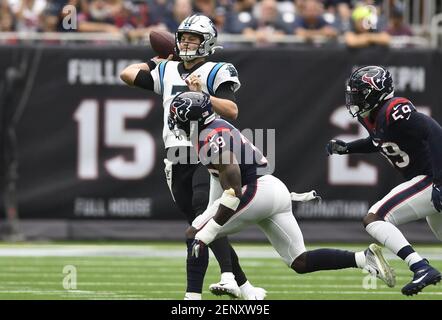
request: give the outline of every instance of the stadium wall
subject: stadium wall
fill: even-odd
[[[52,237],[70,239],[95,238],[163,238],[161,226],[180,226],[182,217],[173,205],[163,176],[162,107],[160,99],[154,94],[140,89],[127,87],[119,80],[119,72],[128,64],[145,61],[154,55],[151,50],[140,47],[60,47],[39,45],[0,47],[0,75],[3,85],[12,69],[22,72],[22,80],[14,83],[13,96],[2,100],[2,144],[5,145],[5,124],[15,119],[18,144],[18,161],[17,200],[22,229],[31,237],[51,237],[53,226],[59,226]],[[275,140],[275,153],[270,147],[265,150],[275,168],[274,174],[283,180],[292,191],[302,192],[314,189],[322,195],[324,202],[294,204],[294,215],[306,225],[327,226],[328,230],[348,224],[356,227],[335,231],[338,238],[364,240],[363,231],[358,222],[371,205],[403,180],[380,155],[327,157],[324,148],[329,138],[353,139],[365,136],[364,130],[350,117],[344,106],[344,83],[353,67],[368,64],[383,64],[392,71],[396,86],[396,95],[410,98],[419,109],[442,121],[441,91],[442,75],[442,55],[440,51],[415,49],[400,50],[373,48],[354,50],[343,48],[284,48],[225,50],[213,56],[213,61],[229,61],[237,67],[242,85],[237,95],[240,112],[238,121],[233,123],[240,129],[265,129],[255,134],[255,142]],[[320,232],[322,227],[313,229],[311,239],[333,241],[332,232]],[[345,230],[356,228],[361,235],[345,235]],[[418,223],[415,230],[426,227]],[[263,237],[251,235],[251,240]],[[417,235],[427,232],[411,231]]]

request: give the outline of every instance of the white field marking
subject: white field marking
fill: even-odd
[[[259,285],[266,288],[295,288],[293,289],[302,288],[329,288],[333,289],[348,288],[359,289],[364,290],[360,284],[356,285],[330,284],[319,284],[315,285],[309,284],[301,284],[297,283],[289,284],[273,284],[262,282],[260,282]],[[160,284],[157,282],[135,283],[119,282],[81,282],[80,286],[112,286],[117,287],[121,286],[134,287],[144,287],[157,286]],[[42,281],[36,282],[25,282],[27,281],[19,282],[9,281],[5,282],[1,281],[3,285],[19,286],[20,285],[32,285],[36,286],[41,285],[41,286],[48,285],[58,285],[58,282],[46,282]],[[161,282],[161,286],[172,287],[184,287],[185,284]],[[88,292],[92,293],[97,291],[95,291],[68,290],[70,291],[61,291],[64,292],[69,292],[75,293]],[[119,289],[115,291],[121,292]],[[383,288],[387,288],[385,285]]]
[[[45,290],[25,289],[11,289],[9,290],[0,290],[0,294],[28,294],[26,293],[35,294],[48,294],[50,295],[55,294],[59,295],[60,294],[66,294],[66,293],[78,295],[76,294],[89,294],[94,295],[98,292],[94,291],[76,290]]]
[[[133,272],[130,276],[145,277],[171,277],[178,276],[174,272],[185,272],[185,267],[173,265],[156,266],[155,274],[148,274],[150,268],[154,268],[154,266],[144,265],[139,265],[136,267],[120,265],[121,268],[115,270],[115,267],[104,266],[99,266],[79,265],[74,262],[73,263],[78,269],[89,276],[93,276],[94,273],[99,273],[101,274],[107,271],[113,273],[109,276],[122,277],[127,277],[127,272]],[[31,275],[34,274],[36,275],[52,273],[59,270],[61,266],[57,263],[42,265],[30,265],[29,261],[26,265],[11,265],[5,266],[0,263],[0,278],[2,275],[21,274],[26,273]],[[288,276],[296,274],[283,264],[280,268],[269,268],[265,273],[269,276],[280,276],[281,272],[287,272]],[[411,271],[407,270],[405,264],[402,268],[395,268],[395,274],[398,276],[408,276],[412,275]],[[259,270],[255,270],[248,270],[248,274],[252,275],[256,274],[259,275],[263,273]],[[309,275],[295,275],[302,277],[306,277]],[[351,272],[359,272],[356,268]],[[331,270],[326,272],[340,272]],[[242,267],[246,265],[241,262]]]
[[[339,295],[354,295],[358,294],[375,295],[394,295],[403,296],[402,292],[396,291],[392,292],[380,291],[366,291],[368,290],[360,291],[316,291],[306,290],[298,291],[300,290],[294,291],[285,291],[267,290],[268,294],[284,294],[289,295],[298,294],[296,295],[305,294],[324,294],[328,295],[332,294]],[[183,291],[168,291],[157,290],[153,291],[149,291],[150,294],[183,294]],[[420,292],[419,296],[429,295],[428,296],[434,295],[438,296],[442,295],[442,292]],[[208,291],[203,291],[203,296],[211,296],[211,293]],[[148,300],[157,300],[157,298],[152,298]]]
[[[182,258],[186,256],[186,251],[184,247],[175,249],[166,247],[144,246],[106,245],[30,245],[4,245],[0,246],[0,257],[40,257],[44,256],[59,257],[85,257],[89,256],[100,257],[149,257],[172,258]],[[245,258],[280,258],[274,249],[266,244],[260,247],[255,247],[239,246],[235,249],[240,257]],[[442,260],[442,255],[439,248],[422,248],[417,251],[431,260]],[[392,254],[387,250],[383,250],[387,259],[396,260],[400,258]],[[359,248],[356,250],[361,250],[365,248]],[[350,249],[348,246],[344,248]]]
[[[362,274],[362,272],[360,276],[343,276],[335,275],[337,276],[307,275],[298,275],[294,273],[291,275],[272,275],[270,276],[266,275],[266,278],[274,280],[279,280],[283,281],[287,280],[300,281],[310,281],[315,280],[319,281],[330,280],[334,281],[338,280],[343,281],[361,280],[367,274]],[[185,274],[172,274],[168,275],[148,274],[132,274],[129,276],[126,274],[116,275],[118,274],[100,274],[90,273],[92,274],[87,274],[86,278],[96,278],[131,279],[135,278],[142,279],[146,278],[149,279],[163,278],[168,279],[178,279],[185,278]],[[47,274],[36,271],[34,272],[27,271],[26,273],[14,272],[4,272],[0,273],[0,278],[1,276],[8,277],[15,276],[19,277],[23,279],[30,278],[41,277],[59,279],[59,275],[54,275],[46,273]],[[404,276],[396,276],[397,279],[407,279],[410,277]],[[253,275],[256,277],[262,276],[262,274]],[[34,275],[36,276],[29,276]]]
[[[324,294],[331,295],[329,294],[340,295],[355,295],[359,294],[370,295],[398,295],[403,296],[403,294],[399,291],[390,292],[384,291],[370,291],[366,290],[362,291],[300,291],[296,290],[298,291],[268,291],[268,294],[276,293],[281,294],[287,294],[291,295],[295,294],[299,295],[300,294]],[[420,291],[419,296],[430,295],[435,295],[439,296],[442,295],[442,292],[421,292]]]
[[[117,287],[119,286],[136,287],[159,286],[159,285],[164,286],[170,286],[181,287],[185,285],[182,283],[178,283],[174,282],[170,283],[162,282],[145,282],[141,283],[133,282],[107,282],[103,281],[98,282],[82,281],[77,285],[82,287],[89,286],[113,286]],[[18,286],[16,285],[26,286],[51,285],[49,286],[59,285],[59,282],[55,281],[2,281],[0,285],[6,286],[4,285]]]

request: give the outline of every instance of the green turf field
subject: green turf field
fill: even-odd
[[[184,245],[173,243],[101,244],[0,244],[0,299],[182,299],[185,288],[185,250]],[[321,272],[304,275],[298,275],[286,267],[269,245],[235,245],[242,265],[249,279],[254,285],[264,287],[268,292],[268,299],[424,299],[442,299],[442,285],[428,287],[420,294],[411,298],[400,295],[400,288],[411,279],[411,274],[403,262],[396,259],[390,260],[397,273],[397,287],[392,289],[387,287],[380,281],[373,283],[368,275],[357,269]],[[440,246],[416,246],[431,262],[442,271],[442,252]],[[210,294],[207,290],[210,283],[219,281],[219,270],[215,260],[211,260],[205,282],[203,299],[221,299]],[[364,246],[351,246],[339,244],[328,244],[320,247],[337,247],[351,250],[364,249]],[[76,289],[72,288],[73,280],[73,267],[76,271]],[[387,254],[387,258],[393,258],[392,254]],[[308,246],[312,249],[319,246]]]

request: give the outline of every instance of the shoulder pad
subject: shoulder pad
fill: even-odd
[[[416,110],[414,106],[408,99],[402,98],[395,98],[391,101],[390,101],[385,112],[387,125],[404,119],[407,120],[410,118],[412,112]]]

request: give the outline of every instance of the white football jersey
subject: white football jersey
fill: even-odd
[[[163,102],[164,114],[163,119],[164,123],[163,130],[163,140],[166,148],[178,146],[191,146],[191,142],[183,137],[177,138],[174,133],[169,129],[168,124],[169,107],[174,97],[181,92],[188,91],[188,87],[184,80],[191,74],[180,74],[178,67],[180,62],[174,61],[161,61],[151,73],[154,83],[154,92],[163,96]],[[234,86],[233,90],[236,91],[240,88],[240,82],[238,78],[238,74],[234,66],[230,63],[218,62],[206,62],[191,73],[199,76],[202,80],[202,91],[214,96],[219,85],[225,82],[233,82]]]

